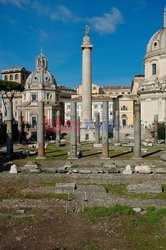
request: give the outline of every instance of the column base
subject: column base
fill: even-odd
[[[68,160],[77,160],[80,159],[76,156],[70,156],[69,155]]]
[[[46,159],[46,157],[44,156],[37,156],[36,159]]]
[[[133,156],[132,159],[137,160],[141,160],[144,159],[140,156]]]
[[[106,157],[105,155],[105,157],[103,156],[99,159],[104,160],[110,160],[111,158],[110,157]]]

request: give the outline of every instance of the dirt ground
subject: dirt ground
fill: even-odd
[[[146,209],[153,206],[157,209],[166,209],[166,174],[139,175],[135,174],[129,176],[125,176],[121,174],[87,174],[83,175],[79,174],[57,174],[49,172],[48,169],[64,166],[67,158],[68,148],[55,148],[51,146],[47,148],[47,158],[43,161],[39,161],[46,172],[34,174],[22,170],[27,161],[34,161],[36,157],[20,158],[16,158],[12,162],[17,164],[21,173],[12,176],[7,170],[0,173],[0,249],[5,250],[39,249],[43,250],[47,249],[54,250],[119,250],[123,249],[150,250],[166,249],[166,221],[165,210],[156,213],[156,221],[148,218],[146,214]],[[109,151],[112,158],[110,162],[124,168],[128,163],[132,166],[139,163],[155,165],[159,168],[165,167],[165,162],[160,161],[159,156],[165,149],[161,147],[161,151],[157,148],[148,149],[148,155],[139,162],[135,162],[132,158],[132,153],[125,153],[126,149],[122,148],[115,151]],[[101,165],[100,157],[102,151],[86,144],[83,148],[83,157],[73,163],[79,166],[83,169],[92,169]],[[104,207],[110,208],[117,204],[134,208],[141,208],[141,213],[128,214],[118,213],[95,218],[87,215],[85,211],[89,208]],[[135,195],[127,193],[126,188],[127,184],[136,184],[143,183],[160,184],[165,188],[163,194],[155,194]],[[56,194],[55,187],[57,183],[75,183],[78,188],[71,193],[65,193]]]
[[[112,183],[116,185],[122,183],[140,183],[146,180],[156,182],[166,183],[165,175],[160,176],[156,176],[151,175],[145,176],[134,175],[125,177],[121,175],[91,175],[91,177],[79,175],[41,174],[20,174],[12,176],[3,172],[0,176],[0,249],[42,249],[57,249],[66,250],[89,249],[93,250],[100,249],[110,250],[131,249],[166,249],[166,218],[163,219],[161,224],[152,224],[147,221],[143,214],[126,215],[120,214],[104,217],[97,219],[88,217],[84,212],[87,207],[106,206],[112,206],[120,203],[126,205],[130,205],[133,207],[141,206],[142,209],[153,205],[159,208],[166,207],[166,200],[142,199],[138,197],[134,199],[123,197],[113,194],[107,194],[100,183]],[[77,196],[73,200],[69,200],[64,197],[49,197],[48,194],[55,194],[55,185],[60,182],[67,183],[76,182],[77,188],[73,193]],[[85,189],[88,196],[88,201],[83,201]],[[28,193],[29,197],[21,196]]]
[[[55,208],[56,209],[38,210],[36,211],[32,210],[28,211],[26,216],[22,215],[12,215],[12,211],[9,212],[11,216],[7,216],[0,221],[0,239],[1,245],[0,249],[51,249],[71,249],[75,250],[80,249],[103,249],[107,250],[114,249],[165,249],[166,244],[165,235],[165,230],[159,232],[159,227],[156,228],[148,224],[142,225],[133,225],[129,222],[135,217],[129,216],[119,216],[111,218],[105,218],[96,222],[91,220],[82,214],[80,213],[72,213],[66,214],[59,210]]]

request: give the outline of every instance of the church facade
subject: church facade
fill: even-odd
[[[142,125],[145,127],[151,127],[154,122],[154,115],[158,115],[159,122],[164,122],[166,117],[166,7],[164,10],[164,24],[162,28],[153,35],[149,42],[147,46],[146,53],[144,61],[145,67],[145,79],[141,82],[138,94],[140,95],[141,105],[141,115]]]
[[[22,103],[20,106],[16,107],[21,110],[22,114],[22,119],[25,125],[26,124],[31,125],[31,130],[30,132],[37,130],[38,110],[38,104],[40,101],[44,101],[44,116],[46,123],[55,123],[56,119],[56,114],[57,110],[61,110],[61,114],[63,112],[63,108],[60,102],[60,90],[53,76],[50,72],[48,68],[48,61],[46,57],[42,52],[37,58],[35,71],[30,74],[27,79],[25,83],[25,89],[23,93],[22,94]]]

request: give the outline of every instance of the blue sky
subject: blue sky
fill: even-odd
[[[49,68],[55,77],[58,83],[71,87],[77,86],[81,81],[81,48],[82,38],[84,34],[84,28],[87,23],[91,26],[91,39],[94,46],[93,51],[93,82],[102,85],[129,85],[134,75],[139,74],[144,72],[143,60],[147,43],[152,35],[163,26],[163,9],[166,4],[166,0],[44,0],[0,0],[0,70],[14,66],[23,66],[32,71],[35,66],[35,60],[42,46],[45,55],[48,57],[49,64]]]

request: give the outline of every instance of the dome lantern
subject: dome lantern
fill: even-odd
[[[43,53],[42,50],[40,54],[37,58],[36,63],[36,69],[39,70],[43,69],[46,70],[48,69],[48,61],[46,57]]]
[[[35,71],[30,74],[27,79],[25,85],[25,87],[29,88],[29,87],[33,85],[44,88],[45,87],[50,87],[54,86],[56,88],[57,86],[56,81],[54,77],[50,72],[48,69],[48,62],[47,57],[43,54],[42,50],[39,56],[38,56],[36,60],[36,64]]]

